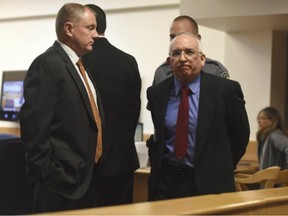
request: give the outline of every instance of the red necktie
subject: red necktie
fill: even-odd
[[[181,99],[178,111],[178,114],[176,126],[176,133],[174,150],[176,155],[179,159],[181,159],[185,156],[187,152],[188,142],[188,132],[189,112],[189,98],[188,98],[191,91],[187,86],[182,86],[181,89]]]
[[[95,162],[97,163],[102,154],[102,126],[101,119],[99,113],[99,111],[97,107],[90,87],[87,80],[86,72],[81,59],[79,59],[77,63],[76,63],[79,68],[80,71],[86,86],[88,92],[90,104],[92,109],[93,114],[96,124],[98,130],[96,150]]]

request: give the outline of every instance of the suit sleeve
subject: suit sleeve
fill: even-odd
[[[134,57],[130,57],[133,59],[131,60],[134,70],[133,77],[130,83],[133,85],[131,91],[131,98],[132,98],[130,102],[134,102],[132,105],[132,110],[134,110],[133,115],[134,113],[134,128],[136,128],[139,119],[141,107],[141,100],[140,95],[141,93],[142,83],[138,66],[136,59]]]
[[[51,78],[51,71],[49,71],[49,66],[46,64],[44,59],[40,59],[38,58],[31,64],[26,77],[24,85],[24,95],[25,101],[21,109],[20,115],[21,135],[22,141],[24,145],[28,170],[28,174],[32,181],[45,180],[49,174],[49,157],[51,149],[50,150],[49,135],[50,123],[53,115],[57,93],[54,85],[55,85]]]
[[[245,103],[243,94],[240,86],[239,83],[235,82],[234,81],[235,85],[234,84],[232,88],[233,88],[230,102],[227,108],[227,126],[229,131],[229,135],[231,143],[231,148],[233,159],[233,164],[236,169],[236,167],[241,158],[244,154],[246,150],[246,147],[249,141],[250,131],[249,123],[245,107]]]

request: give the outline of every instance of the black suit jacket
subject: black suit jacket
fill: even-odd
[[[57,41],[48,50],[35,59],[28,70],[24,85],[24,94],[25,102],[22,106],[20,116],[21,136],[25,149],[29,178],[31,183],[38,182],[42,182],[49,185],[55,190],[64,196],[73,199],[78,199],[85,193],[90,183],[93,171],[97,136],[97,130],[87,92],[78,72],[68,56]],[[98,104],[103,125],[104,121],[101,104],[98,93]]]
[[[246,146],[248,144],[250,131],[242,92],[239,83],[202,72],[201,78],[197,130],[196,134],[195,165],[195,178],[198,194],[204,194],[228,192],[235,190],[233,172],[237,164],[245,152]],[[149,181],[149,193],[153,195],[153,189],[157,187],[157,183],[161,168],[164,151],[165,134],[164,123],[169,93],[173,83],[173,76],[156,85],[147,89],[148,108],[151,112],[153,122],[155,129],[156,142],[149,142],[149,153],[151,164],[151,173]]]
[[[139,166],[135,145],[134,138],[135,131],[140,113],[140,102],[141,80],[137,63],[134,57],[120,50],[111,44],[109,42],[106,38],[97,38],[93,46],[93,51],[83,57],[83,61],[86,67],[89,69],[101,95],[102,102],[106,125],[105,128],[103,152],[102,158],[97,167],[98,174],[102,176],[110,176],[134,172]]]

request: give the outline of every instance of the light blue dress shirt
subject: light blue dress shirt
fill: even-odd
[[[186,167],[194,167],[194,158],[196,139],[196,134],[198,114],[198,110],[200,90],[200,84],[201,74],[196,79],[191,82],[188,86],[192,92],[189,96],[189,119],[188,144],[188,148],[186,156],[183,159],[179,160],[176,156],[174,152],[175,135],[177,118],[178,110],[181,98],[180,87],[181,89],[182,84],[174,78],[174,85],[170,92],[169,97],[168,104],[166,112],[165,121],[165,156],[172,164],[176,165],[180,165]]]

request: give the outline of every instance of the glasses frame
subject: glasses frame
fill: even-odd
[[[198,54],[202,55],[204,53],[197,51],[196,51],[192,49],[186,49],[182,50],[173,50],[169,52],[169,56],[176,59],[177,58],[181,57],[182,55],[183,53],[185,57],[188,58],[192,58],[196,56]]]

